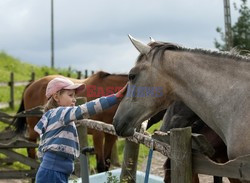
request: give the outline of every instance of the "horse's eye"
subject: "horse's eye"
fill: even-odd
[[[136,76],[135,74],[129,74],[129,76],[128,76],[130,81],[134,80]]]

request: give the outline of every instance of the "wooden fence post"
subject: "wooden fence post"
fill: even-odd
[[[170,149],[171,169],[171,183],[191,183],[192,181],[192,164],[191,135],[191,129],[192,128],[189,127],[185,128],[178,128],[170,130],[170,143],[171,151]]]
[[[120,182],[123,183],[136,183],[136,176],[138,159],[139,151],[140,144],[138,143],[132,142],[127,139],[126,139],[125,143],[124,152],[124,156],[123,160],[121,173],[120,178]],[[140,128],[139,128],[136,130],[141,132],[139,133],[144,133],[144,131],[147,130],[143,128],[144,121]],[[146,123],[147,125],[147,120]]]
[[[14,109],[14,74],[12,71],[10,74],[10,80],[9,84],[10,88],[10,100],[9,105],[11,109]]]
[[[80,147],[80,154],[83,147],[87,147],[88,146],[87,131],[87,127],[85,126],[78,126],[77,129],[78,134],[80,141],[79,139]],[[79,177],[80,177],[80,166],[86,166],[84,165],[80,165],[80,158],[77,158],[75,161],[75,167],[74,174]]]
[[[81,79],[81,71],[77,71],[77,79]]]
[[[83,147],[87,147],[88,145],[88,139],[87,134],[88,136],[87,127],[85,126],[77,126],[77,129],[80,146],[80,151],[81,151]],[[80,165],[80,159],[76,159],[75,164],[75,170],[74,172],[76,176],[80,177],[80,166],[86,166],[84,165]],[[77,105],[82,105],[80,104],[86,103],[86,101],[84,97],[80,98],[77,98],[76,106]]]
[[[118,153],[117,142],[115,142],[113,146],[111,156],[111,160],[110,160],[112,165],[114,165],[120,167],[119,158]]]
[[[88,70],[85,70],[85,78],[89,77],[88,76]]]
[[[32,70],[30,82],[33,82],[35,79],[35,72],[33,71]]]
[[[123,163],[122,164],[122,168],[120,178],[120,182],[123,183],[136,183],[136,177],[137,163],[139,151],[139,144],[132,142],[126,139],[125,142]]]

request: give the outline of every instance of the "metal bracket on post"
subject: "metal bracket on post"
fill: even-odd
[[[82,183],[89,183],[89,177],[88,162],[87,153],[93,154],[94,152],[94,148],[92,147],[86,147],[82,148],[80,156],[80,163],[81,171]]]

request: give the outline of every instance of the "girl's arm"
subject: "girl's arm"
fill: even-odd
[[[125,94],[127,87],[127,85],[125,85],[125,87],[115,94],[104,97],[101,97],[97,99],[93,100],[81,105],[74,107],[69,107],[64,109],[68,111],[65,111],[64,115],[62,115],[63,119],[61,118],[62,122],[63,120],[65,125],[66,125],[70,122],[76,120],[84,119],[85,118],[89,118],[89,117],[100,113],[107,109],[108,109],[117,104],[121,101]]]

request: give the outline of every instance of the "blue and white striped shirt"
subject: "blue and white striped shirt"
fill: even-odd
[[[113,105],[117,104],[117,99],[115,95],[110,95],[112,96],[102,97],[97,99],[78,106],[70,107],[60,107],[52,109],[46,112],[42,117],[35,127],[34,130],[39,133],[40,137],[40,142],[37,155],[41,159],[46,151],[52,151],[57,153],[67,158],[74,159],[80,155],[79,146],[79,141],[77,132],[76,127],[74,121],[82,119],[87,118],[113,106]]]

